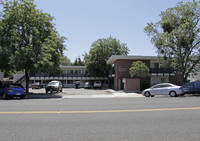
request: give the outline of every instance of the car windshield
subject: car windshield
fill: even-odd
[[[39,83],[33,83],[33,85],[39,85]]]
[[[21,85],[17,84],[12,84],[7,87],[11,88],[23,88]]]
[[[57,84],[57,82],[50,82],[49,85],[53,85]]]

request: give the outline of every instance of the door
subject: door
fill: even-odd
[[[162,94],[164,95],[168,95],[170,91],[171,85],[165,84],[164,83],[162,90]]]
[[[159,95],[163,93],[162,90],[163,92],[163,86],[161,85],[157,85],[153,87],[151,93],[153,95]]]
[[[199,93],[200,95],[200,81],[196,81],[194,84],[194,89],[195,93]]]

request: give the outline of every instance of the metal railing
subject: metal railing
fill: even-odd
[[[174,70],[169,68],[165,69],[166,68],[150,68],[150,72],[151,74],[154,73],[174,73]]]
[[[170,73],[170,74],[174,73],[174,70],[170,68],[151,68],[149,69],[151,74],[154,73]],[[109,71],[109,75],[111,75],[115,74],[115,70],[113,69],[112,69]]]
[[[60,73],[48,74],[41,74],[37,73],[39,74],[35,73],[31,73],[30,76],[31,77],[88,77],[88,75],[86,74],[81,74],[77,73],[71,74],[64,74]]]

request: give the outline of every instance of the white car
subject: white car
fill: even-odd
[[[148,89],[146,89],[142,92],[142,96],[143,95],[147,97],[151,97],[149,96],[153,97],[155,95],[170,95],[171,97],[175,97],[179,95],[184,94],[183,90],[181,86],[179,86],[169,83],[161,83],[156,85],[155,85]]]
[[[93,85],[94,88],[102,88],[102,84],[101,81],[95,81]]]

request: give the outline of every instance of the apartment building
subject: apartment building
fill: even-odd
[[[180,84],[181,82],[179,77],[173,73],[173,70],[169,68],[165,69],[161,67],[162,61],[161,59],[155,56],[133,56],[117,55],[113,55],[108,59],[107,64],[111,64],[114,65],[113,69],[110,74],[109,77],[110,78],[112,83],[113,83],[113,88],[116,90],[142,90],[151,86],[159,83],[163,83],[170,82],[176,84]],[[135,62],[136,61],[141,61],[146,64],[150,71],[150,76],[145,78],[138,79],[134,78],[131,78],[130,73],[129,75],[129,70],[131,67],[133,62]]]
[[[58,80],[62,82],[63,86],[67,88],[67,87],[71,88],[75,86],[75,82],[78,81],[80,81],[80,87],[83,87],[84,83],[87,81],[93,82],[97,80],[101,81],[104,85],[106,88],[108,85],[108,77],[92,77],[88,76],[86,67],[84,66],[60,66],[60,70],[55,73],[50,73],[32,72],[30,74],[30,86],[32,83],[39,82],[44,85],[48,84],[50,81],[54,80]],[[25,74],[21,72],[14,76],[14,82],[20,81],[21,80],[25,80]]]

